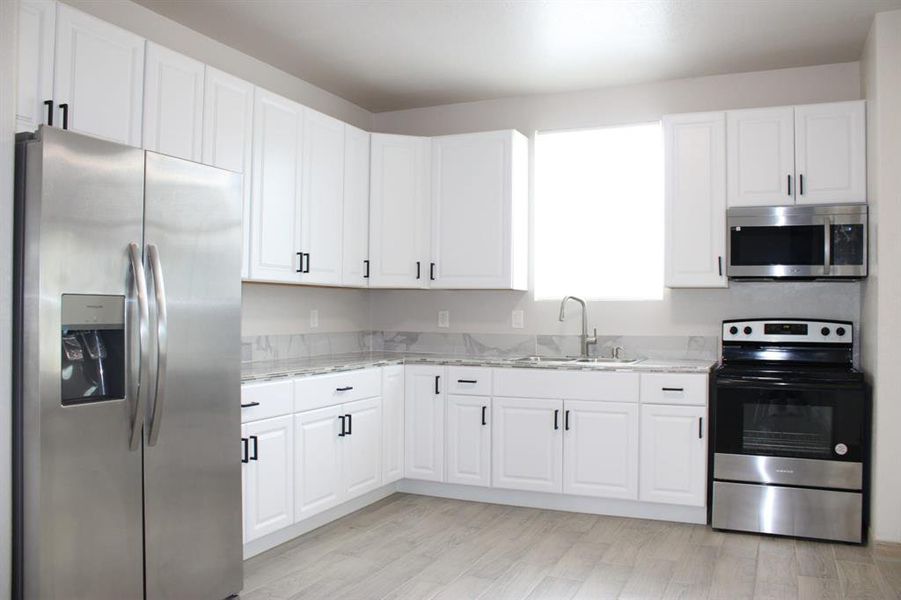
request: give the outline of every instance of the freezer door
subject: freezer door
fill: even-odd
[[[41,127],[35,139],[17,146],[16,355],[15,597],[34,599],[130,600],[143,598],[142,547],[142,498],[140,424],[133,422],[138,387],[134,264],[140,273],[143,201],[143,151],[59,129]],[[130,433],[135,424],[139,431],[130,450]],[[134,263],[130,260],[129,247],[134,242]]]
[[[145,179],[145,258],[151,308],[152,367],[154,375],[146,403],[144,463],[146,599],[150,600],[217,599],[238,593],[242,587],[241,473],[238,451],[240,440],[240,327],[242,224],[241,175],[147,151]]]

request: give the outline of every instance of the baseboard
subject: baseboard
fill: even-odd
[[[397,491],[397,482],[392,482],[344,503],[265,536],[243,544],[243,555],[245,560],[275,547],[365,507],[393,494]]]
[[[700,524],[707,524],[707,507],[696,507],[613,499],[596,498],[547,493],[503,489],[404,479],[397,484],[397,491],[414,494],[498,504],[572,512]]]

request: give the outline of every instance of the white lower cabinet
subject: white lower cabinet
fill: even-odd
[[[564,401],[563,494],[629,499],[638,499],[639,412],[639,405],[631,403],[576,401]]]
[[[293,418],[289,415],[247,423],[242,426],[242,437],[246,449],[244,469],[244,539],[245,543],[288,526],[294,522],[294,501]]]
[[[415,365],[405,367],[405,416],[404,420],[405,436],[405,478],[435,481],[444,481],[444,444],[445,422],[444,367]]]
[[[641,407],[640,500],[644,501],[694,506],[704,506],[706,501],[706,407],[646,404]]]
[[[383,367],[382,372],[382,480],[386,484],[404,478],[404,402],[405,398],[404,381],[404,365],[394,365]]]
[[[495,397],[492,401],[492,470],[494,487],[545,492],[562,492],[563,453],[562,440],[563,430],[561,421],[563,405],[562,400],[523,398]]]
[[[490,421],[491,399],[487,397],[459,395],[448,395],[446,406],[446,482],[451,483],[485,486],[491,486],[491,440]]]
[[[343,405],[342,409],[345,413],[345,434],[343,438],[342,461],[343,482],[342,487],[342,500],[348,500],[380,487],[382,480],[381,447],[382,439],[382,414],[380,398],[370,398]]]
[[[334,406],[301,413],[294,415],[295,444],[294,449],[294,469],[297,475],[294,494],[294,500],[296,520],[302,519],[337,505],[341,500],[343,492],[342,461],[342,424],[344,420],[341,406]]]

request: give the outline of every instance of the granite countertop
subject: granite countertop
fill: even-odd
[[[709,360],[677,360],[643,359],[634,363],[541,363],[517,362],[515,357],[466,357],[425,354],[364,352],[343,355],[313,358],[303,358],[245,363],[242,369],[242,382],[257,381],[285,377],[298,377],[397,364],[423,364],[465,366],[592,371],[708,373],[716,363]]]

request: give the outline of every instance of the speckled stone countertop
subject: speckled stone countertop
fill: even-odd
[[[634,363],[543,363],[517,362],[516,357],[466,357],[423,354],[366,352],[324,357],[243,363],[241,381],[246,382],[285,377],[298,377],[398,364],[420,364],[465,366],[593,371],[708,373],[716,363],[708,360],[672,360],[644,359]]]

